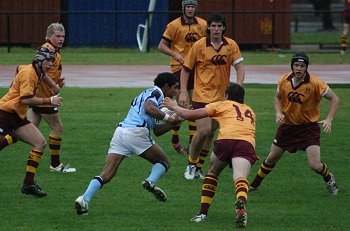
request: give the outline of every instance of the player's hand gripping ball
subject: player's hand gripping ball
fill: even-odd
[[[176,115],[176,113],[175,112],[171,110],[166,107],[164,107],[160,108],[161,111],[169,115],[170,116],[171,116],[175,117]],[[156,124],[164,124],[168,122],[165,121],[156,119]]]

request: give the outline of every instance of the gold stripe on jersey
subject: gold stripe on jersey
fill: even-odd
[[[311,123],[316,122],[320,117],[320,113],[319,104],[321,100],[323,95],[328,89],[328,85],[324,81],[313,75],[311,75],[307,72],[303,82],[296,86],[294,86],[292,80],[294,75],[290,72],[285,74],[279,79],[278,84],[278,93],[279,93],[284,111],[285,120],[285,124],[292,125],[299,125]]]
[[[29,64],[30,65],[24,65],[19,68],[15,78],[11,85],[9,91],[0,100],[0,109],[7,112],[15,113],[22,119],[26,118],[26,113],[28,109],[28,105],[22,104],[21,99],[34,97],[38,85],[40,82],[40,78],[33,65]]]
[[[223,37],[223,43],[217,51],[211,44],[209,37],[208,36],[201,39],[194,44],[185,59],[184,66],[187,70],[194,70],[194,89],[192,99],[193,102],[208,103],[224,100],[226,88],[229,86],[230,82],[231,65],[236,62],[242,59],[239,47],[235,41],[226,37]]]
[[[205,107],[210,117],[218,121],[220,127],[219,130],[217,140],[224,139],[244,140],[252,144],[253,147],[255,147],[256,116],[253,110],[248,106],[234,101],[226,100],[208,104]]]
[[[205,20],[199,17],[195,17],[193,23],[187,24],[183,17],[179,17],[168,24],[164,33],[163,34],[163,39],[164,39],[171,43],[171,50],[176,52],[182,55],[182,57],[186,57],[190,49],[195,42],[206,35],[207,24]],[[173,56],[170,61],[171,69],[173,73],[180,70],[182,66]]]

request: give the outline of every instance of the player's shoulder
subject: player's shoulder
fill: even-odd
[[[199,24],[207,26],[205,25],[207,25],[207,21],[200,17],[196,17],[198,16],[195,17],[198,23]]]
[[[287,72],[280,77],[278,81],[280,82],[288,80],[292,77],[292,72],[290,71],[291,72]]]
[[[24,78],[27,78],[33,75],[37,76],[36,75],[36,72],[32,64],[27,64],[29,65],[21,65],[17,66],[16,71],[16,75],[21,76],[19,77],[24,76]]]
[[[324,80],[317,76],[312,74],[309,74],[309,81],[311,84],[320,85],[327,85],[327,84]]]
[[[180,27],[178,26],[182,25],[181,17],[179,17],[173,20],[168,23],[168,27]]]
[[[54,51],[56,51],[56,49],[51,43],[47,42],[43,44],[42,43],[41,47],[47,47]]]
[[[225,40],[226,41],[228,45],[233,46],[238,46],[237,42],[233,39],[226,36],[223,36],[223,40]]]
[[[309,73],[308,72],[310,80],[311,81],[321,81],[323,80],[319,77],[313,74]]]

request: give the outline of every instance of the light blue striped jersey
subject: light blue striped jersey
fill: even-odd
[[[120,124],[119,122],[119,126],[126,127],[146,127],[151,130],[155,125],[155,123],[156,119],[153,117],[145,113],[144,103],[148,100],[150,100],[154,102],[157,106],[159,108],[161,103],[164,99],[164,95],[162,91],[159,87],[155,86],[154,87],[146,90],[136,97],[134,99],[131,103],[131,107],[129,110],[127,117]]]

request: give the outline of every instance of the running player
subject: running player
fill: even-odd
[[[154,79],[154,87],[144,91],[133,100],[127,116],[124,120],[118,124],[112,139],[110,143],[110,147],[106,158],[105,165],[100,175],[93,178],[84,194],[78,197],[75,202],[76,209],[78,215],[83,215],[88,213],[88,204],[98,191],[113,178],[125,157],[130,157],[134,155],[140,156],[153,164],[151,174],[142,182],[143,188],[155,195],[157,200],[164,202],[168,199],[163,190],[155,185],[162,176],[166,173],[170,166],[167,156],[161,147],[155,143],[150,134],[150,130],[153,130],[154,134],[158,136],[170,130],[180,121],[178,117],[169,116],[159,109],[164,97],[168,97],[173,98],[178,92],[179,85],[176,77],[170,73],[161,73]],[[156,119],[170,122],[162,124],[156,124]]]
[[[54,172],[68,173],[75,172],[77,170],[69,165],[65,165],[60,161],[61,139],[63,128],[63,126],[59,116],[58,107],[51,105],[31,105],[27,112],[27,119],[31,122],[38,128],[42,119],[47,122],[50,128],[49,138],[48,140],[50,151],[51,161],[50,170]],[[49,71],[46,73],[48,77],[39,85],[36,94],[38,97],[45,98],[49,98],[56,95],[64,85],[64,78],[61,77],[62,70],[61,57],[59,52],[63,45],[65,37],[65,30],[62,24],[58,23],[53,23],[47,28],[46,43],[41,46],[51,48],[56,53],[56,57]],[[7,135],[8,142],[7,145],[17,142],[17,138]]]
[[[36,126],[31,123],[27,120],[26,115],[29,105],[43,105],[60,106],[63,101],[60,96],[42,97],[35,96],[35,92],[38,86],[44,78],[47,78],[46,74],[52,66],[56,56],[54,51],[46,47],[42,47],[37,52],[32,64],[19,66],[18,68],[18,72],[7,93],[7,94],[0,99],[0,133],[1,137],[0,144],[0,150],[4,147],[11,143],[13,138],[20,140],[33,146],[28,157],[25,177],[20,191],[24,194],[32,195],[36,197],[43,197],[47,195],[35,182],[34,178],[46,145],[46,141]]]

